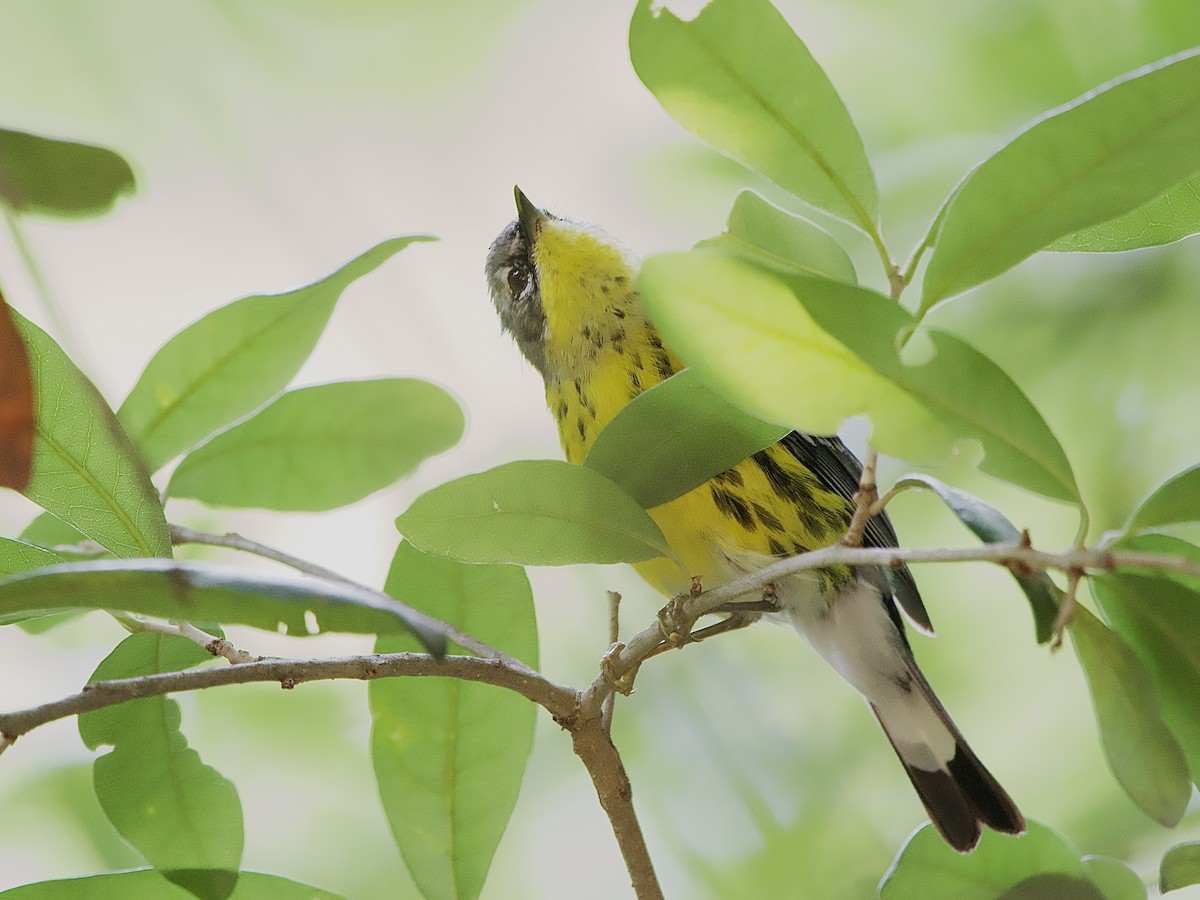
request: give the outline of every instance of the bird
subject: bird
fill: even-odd
[[[633,398],[686,367],[654,325],[636,290],[637,256],[598,227],[557,216],[535,206],[518,187],[514,189],[517,214],[490,246],[485,266],[488,290],[503,328],[543,379],[547,404],[556,422],[567,461],[581,464],[600,431]],[[772,603],[821,656],[863,696],[889,740],[934,826],[951,847],[964,854],[976,848],[984,826],[1006,834],[1022,834],[1026,822],[1014,802],[973,752],[918,667],[906,635],[901,609],[917,629],[932,634],[930,619],[909,569],[836,566],[789,576],[772,585]],[[688,591],[693,583],[711,589],[790,555],[831,545],[847,534],[862,465],[838,437],[794,432],[681,496],[648,510],[686,571],[664,557],[634,565],[646,581],[669,598]],[[870,517],[862,537],[865,546],[896,547],[898,538],[885,511]]]

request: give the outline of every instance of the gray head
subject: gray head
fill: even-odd
[[[533,259],[533,247],[543,224],[553,218],[533,205],[518,188],[514,187],[518,218],[507,225],[491,245],[485,266],[489,292],[504,329],[513,336],[521,351],[538,370],[545,374],[546,315],[541,296],[537,269]]]

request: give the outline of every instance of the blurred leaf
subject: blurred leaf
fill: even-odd
[[[32,213],[54,216],[92,216],[107,212],[121,196],[135,192],[135,179],[129,164],[115,152],[98,146],[44,137],[0,128],[0,202],[19,213]]]
[[[1113,573],[1094,577],[1092,583],[1095,595],[1113,627],[1129,644],[1150,673],[1161,704],[1162,718],[1179,743],[1186,757],[1192,781],[1200,780],[1200,595],[1177,582],[1166,578]]]
[[[322,511],[353,503],[389,485],[417,468],[424,460],[453,446],[461,437],[464,423],[461,408],[447,392],[423,380],[399,378],[331,383],[287,392],[249,419],[221,433],[185,457],[173,473],[167,492],[172,496],[195,499],[213,505],[284,510]]]
[[[1139,875],[1123,863],[1115,859],[1099,856],[1087,856],[1082,859],[1088,877],[1100,890],[1105,900],[1147,900],[1147,890]]]
[[[1172,188],[1153,200],[1109,221],[1069,234],[1049,246],[1048,250],[1060,252],[1117,252],[1169,244],[1200,232],[1200,178],[1193,178]]]
[[[879,893],[881,900],[994,900],[1034,875],[1057,874],[1081,880],[1085,878],[1084,868],[1076,852],[1061,836],[1039,823],[1029,821],[1027,833],[1019,838],[985,830],[977,849],[969,855],[958,854],[946,844],[930,823],[923,826],[905,844],[880,886]]]
[[[1174,827],[1182,817],[1191,795],[1187,763],[1178,744],[1161,719],[1154,685],[1145,669],[1127,645],[1084,607],[1078,606],[1071,621],[1070,630],[1075,649],[1088,683],[1106,757],[1115,776],[1127,794],[1142,811],[1165,827]]]
[[[780,209],[751,191],[743,191],[737,197],[729,215],[725,232],[718,236],[699,242],[697,248],[744,259],[749,262],[783,272],[820,277],[854,284],[857,280],[853,264],[846,252],[832,235],[809,220]]]
[[[1104,896],[1096,885],[1085,878],[1056,873],[1042,873],[1026,879],[997,896],[995,900],[1064,900],[1105,900]]]
[[[1200,171],[1200,53],[1192,51],[1125,75],[1038,119],[1001,150],[970,172],[949,199],[924,280],[921,310],[998,275],[1067,234],[1106,221],[1141,205]]]
[[[650,508],[674,499],[781,439],[790,430],[756,420],[728,402],[705,384],[694,369],[686,369],[632,398],[600,432],[583,463],[618,484],[644,508]]]
[[[119,556],[171,556],[171,545],[161,503],[139,456],[103,398],[47,334],[14,311],[14,318],[31,357],[36,414],[33,476],[24,494],[48,511]]]
[[[39,563],[39,567],[46,565],[103,558],[112,558],[112,554],[95,544],[96,552],[69,552],[65,549],[85,542],[94,543],[67,524],[48,512],[42,512],[21,533],[20,538],[23,542],[33,544],[52,553],[55,561]],[[44,610],[30,613],[15,613],[0,620],[16,621],[20,628],[30,634],[38,634],[85,614],[87,610],[72,610],[53,612]],[[22,569],[2,574],[14,574]]]
[[[15,900],[187,900],[192,894],[164,880],[153,868],[120,872],[108,873],[29,884],[1,891],[0,896]],[[343,900],[338,895],[274,875],[243,871],[229,900]]]
[[[930,490],[937,494],[965,526],[984,543],[1010,543],[1020,541],[1020,532],[1001,512],[973,495],[954,488],[931,476],[920,474],[910,474],[896,482],[896,486]],[[1014,572],[1014,577],[1030,603],[1034,619],[1036,639],[1039,644],[1047,643],[1053,636],[1053,627],[1058,611],[1057,588],[1044,571],[1020,576]]]
[[[834,87],[807,48],[768,0],[713,0],[691,21],[681,20],[665,8],[653,9],[651,0],[640,0],[632,19],[629,38],[631,59],[638,76],[675,120],[720,151],[749,166],[807,202],[853,224],[872,235],[877,234],[878,192],[861,138]]]
[[[1200,843],[1186,843],[1172,847],[1164,856],[1161,863],[1159,882],[1160,891],[1164,893],[1195,884],[1200,884]]]
[[[1162,534],[1143,533],[1122,538],[1112,549],[1151,553],[1181,557],[1200,566],[1200,547],[1176,537]],[[1124,572],[1147,575],[1154,578],[1165,578],[1176,582],[1196,593],[1200,593],[1200,576],[1183,572],[1160,569],[1139,568],[1131,566],[1123,569]]]
[[[104,560],[61,565],[0,579],[0,614],[54,607],[120,610],[168,619],[177,618],[249,625],[274,632],[284,627],[293,636],[330,631],[370,634],[414,633],[430,653],[442,654],[445,640],[422,617],[363,588],[338,582],[293,578],[206,563],[159,560]]]
[[[710,384],[750,414],[815,434],[834,434],[846,418],[865,413],[872,423],[871,445],[890,455],[927,463],[945,461],[965,437],[979,441],[986,453],[979,467],[987,473],[1057,499],[1078,501],[1078,491],[1065,453],[1041,416],[1012,380],[991,361],[951,334],[929,331],[937,356],[922,365],[906,365],[897,348],[897,335],[915,322],[899,305],[871,291],[831,281],[793,276],[783,281],[739,261],[696,252],[655,256],[644,262],[637,285],[653,319],[671,345]]]
[[[553,460],[521,460],[445,483],[419,496],[395,522],[402,534],[420,550],[469,562],[513,562],[528,565],[635,562],[672,555],[665,538],[648,514],[613,482],[589,467]]]
[[[343,291],[411,243],[435,239],[425,234],[388,239],[362,254],[322,280],[283,294],[249,296],[214,310],[172,337],[151,359],[117,414],[140,448],[152,472],[183,451],[262,405],[285,387],[311,353]]]
[[[0,486],[23,492],[29,481],[32,461],[34,428],[33,393],[28,355],[2,293],[0,293]],[[3,176],[0,172],[0,191],[3,184]]]
[[[1128,527],[1130,531],[1179,523],[1200,521],[1200,463],[1169,478],[1145,499],[1133,515]]]
[[[64,561],[62,557],[52,552],[30,544],[6,538],[0,538],[0,577],[46,566],[58,564]],[[45,616],[48,610],[41,610],[33,612],[14,613],[7,615],[0,615],[0,625],[11,624]]]
[[[368,687],[372,717],[371,754],[384,810],[409,872],[426,898],[475,898],[482,890],[490,863],[515,806],[533,741],[537,708],[522,696],[491,686],[453,679],[399,678],[371,681]],[[393,560],[385,590],[394,597],[450,624],[536,668],[538,664],[537,634],[532,593],[524,571],[517,566],[468,564],[425,554],[402,541]],[[390,638],[377,641],[378,654],[418,650],[412,638]]]
[[[236,787],[213,768],[204,764],[180,731],[181,718],[178,703],[165,696],[145,698],[81,714],[77,719],[82,740],[91,750],[110,744],[114,749],[94,761],[94,783],[98,799],[112,824],[164,877],[204,900],[223,900],[231,894],[237,882],[243,846],[242,810]],[[183,670],[211,659],[211,655],[188,639],[140,632],[124,639],[95,670],[89,683]]]

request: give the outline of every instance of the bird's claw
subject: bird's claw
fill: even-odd
[[[600,667],[601,675],[606,683],[615,691],[626,697],[633,692],[633,682],[639,667],[635,666],[627,671],[620,672],[620,656],[625,648],[625,644],[620,642],[614,642],[601,658]]]
[[[687,614],[686,609],[686,603],[694,594],[682,594],[674,597],[658,612],[658,619],[660,632],[665,643],[672,647],[677,648],[689,642],[692,628],[695,622],[695,617]]]

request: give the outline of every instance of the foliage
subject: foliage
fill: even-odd
[[[1078,517],[1080,546],[1092,534],[1090,500],[1103,489],[1077,468],[1055,425],[1013,371],[961,335],[988,314],[967,297],[956,302],[959,329],[941,320],[949,300],[986,285],[1041,251],[1089,251],[1081,267],[1123,250],[1160,246],[1200,232],[1200,54],[1184,52],[1120,76],[1039,117],[967,172],[943,200],[925,210],[932,224],[901,267],[883,237],[888,199],[846,101],[796,32],[768,0],[714,0],[692,21],[639,0],[628,32],[632,68],[670,116],[746,169],[760,191],[739,193],[723,233],[644,262],[637,286],[661,331],[690,367],[632,401],[600,435],[584,465],[522,459],[447,480],[415,498],[395,521],[401,534],[383,592],[338,581],[282,577],[227,563],[173,560],[185,498],[213,507],[319,512],[345,507],[395,484],[460,442],[465,414],[449,391],[419,378],[360,379],[291,388],[348,288],[427,235],[384,239],[325,277],[294,290],[235,299],[187,326],[156,351],[116,412],[59,341],[11,308],[0,319],[0,477],[47,513],[18,537],[0,537],[0,625],[32,625],[62,611],[107,610],[130,632],[95,669],[96,682],[186,671],[211,657],[185,635],[195,622],[221,644],[220,624],[298,637],[331,631],[375,636],[377,654],[475,655],[479,641],[535,670],[540,659],[532,591],[523,566],[633,563],[672,555],[647,510],[680,495],[796,428],[829,435],[856,416],[869,422],[871,448],[917,465],[940,464],[979,451],[978,469],[1003,484],[1044,497]],[[1038,644],[1051,640],[1056,617],[1082,577],[1095,596],[1096,613],[1079,606],[1067,627],[1095,708],[1100,742],[1114,777],[1140,811],[1167,829],[1180,823],[1200,773],[1200,577],[1150,566],[1071,573],[1066,590],[1044,570],[1012,570],[1033,611]],[[517,693],[453,678],[395,678],[371,682],[369,751],[384,815],[415,885],[427,897],[478,897],[518,799],[535,733],[535,706]],[[78,730],[87,748],[113,747],[93,762],[95,797],[109,823],[150,867],[26,885],[3,892],[15,898],[181,896],[208,898],[334,896],[279,876],[243,871],[243,805],[236,786],[190,744],[178,702],[158,695],[84,712]],[[974,855],[955,856],[926,825],[903,846],[879,888],[880,897],[1070,897],[1133,900],[1147,896],[1142,881],[1123,861],[1080,853],[1046,824],[1017,839],[988,834]],[[99,216],[134,190],[133,166],[107,149],[0,128],[0,202],[7,218]],[[1192,465],[1149,493],[1098,549],[1200,561],[1186,529],[1200,523],[1200,465]],[[896,479],[894,491],[929,490],[985,545],[1023,540],[1023,520],[926,474]],[[1196,844],[1180,843],[1161,859],[1162,891],[1200,880]],[[855,264],[864,250],[883,270]],[[1039,765],[1066,765],[1049,753]]]

